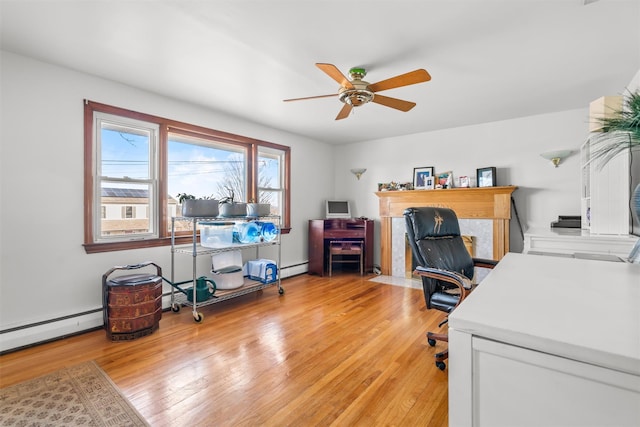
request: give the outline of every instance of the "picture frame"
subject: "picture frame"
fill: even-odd
[[[469,188],[470,186],[470,181],[468,176],[460,176],[459,179],[459,187],[464,188]]]
[[[485,168],[481,168],[477,169],[477,187],[496,187],[496,167],[487,167]]]
[[[413,185],[414,189],[418,190],[433,189],[435,181],[434,180],[434,167],[418,167],[414,168],[413,177]]]
[[[436,181],[436,188],[446,189],[451,188],[453,188],[453,173],[452,171],[449,171],[445,172],[439,173]]]

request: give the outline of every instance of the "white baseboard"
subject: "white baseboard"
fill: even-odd
[[[82,332],[99,327],[103,326],[103,314],[101,310],[99,312],[89,313],[62,319],[14,330],[0,334],[0,352],[4,352],[66,336]]]
[[[301,274],[304,274],[308,272],[308,263],[305,263],[287,267],[282,267],[280,271],[281,279],[283,279]]]

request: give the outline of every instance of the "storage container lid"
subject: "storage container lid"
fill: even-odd
[[[132,286],[149,283],[153,283],[159,281],[157,280],[162,280],[160,276],[149,274],[134,274],[130,275],[126,275],[114,277],[108,280],[107,283],[108,286]]]

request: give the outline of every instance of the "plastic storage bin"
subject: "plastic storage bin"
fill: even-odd
[[[212,279],[216,284],[216,288],[222,290],[239,288],[244,285],[244,280],[242,266],[242,254],[240,250],[233,250],[235,251],[224,252],[212,255]]]
[[[234,222],[199,222],[201,245],[205,247],[216,248],[226,247],[233,243],[233,232]]]

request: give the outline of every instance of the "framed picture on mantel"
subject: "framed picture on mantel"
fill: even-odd
[[[487,167],[485,168],[481,168],[477,169],[477,183],[478,187],[491,187],[496,186],[496,167]]]
[[[418,190],[423,189],[434,189],[434,167],[419,167],[414,169],[414,174],[413,183],[414,189]]]

